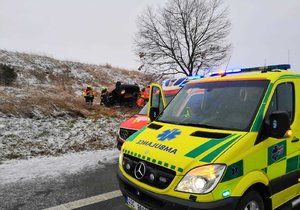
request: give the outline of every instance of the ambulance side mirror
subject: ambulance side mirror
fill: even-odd
[[[149,115],[150,121],[151,123],[153,121],[158,117],[159,113],[159,108],[157,107],[150,107]]]
[[[159,84],[154,83],[150,85],[150,93],[148,111],[148,117],[150,120],[150,122],[154,121],[159,115],[162,112],[166,105],[165,98],[162,88]]]
[[[276,111],[272,113],[271,113],[269,118],[270,122],[269,129],[270,133],[270,137],[272,137],[280,139],[284,138],[288,130],[289,132],[290,128],[290,118],[288,112],[284,111]]]

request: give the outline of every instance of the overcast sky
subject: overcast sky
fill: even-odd
[[[147,5],[163,5],[167,0],[0,0],[0,48],[3,49],[44,54],[58,58],[98,64],[109,63],[116,66],[135,69],[139,66],[133,53],[133,37],[136,31],[136,25],[137,17]],[[233,44],[232,55],[229,64],[229,68],[269,64],[288,63],[288,52],[293,69],[300,71],[300,0],[226,0],[225,2],[229,9],[230,18],[232,22],[232,30],[229,38]]]

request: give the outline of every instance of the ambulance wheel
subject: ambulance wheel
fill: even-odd
[[[237,210],[265,210],[264,202],[262,197],[259,192],[254,191],[250,191],[243,196],[242,197],[238,205]]]

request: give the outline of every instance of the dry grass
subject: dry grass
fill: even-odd
[[[5,100],[7,100],[11,98],[11,97],[6,94],[2,92],[0,92],[0,99]]]
[[[17,115],[18,111],[18,109],[13,103],[9,102],[10,103],[4,103],[0,105],[0,112],[5,113],[3,114]]]
[[[115,107],[110,107],[100,106],[100,96],[95,97],[94,104],[92,107],[86,105],[84,98],[80,96],[75,96],[69,86],[66,86],[66,88],[62,88],[61,86],[57,86],[57,88],[48,89],[47,91],[40,89],[32,89],[34,88],[23,89],[27,96],[22,99],[16,101],[13,96],[9,96],[1,92],[0,93],[0,112],[16,116],[27,117],[31,118],[35,117],[44,116],[61,117],[65,116],[78,117],[87,117],[92,119],[95,121],[101,117],[106,117],[111,118],[123,116],[130,116],[138,112],[139,108]]]

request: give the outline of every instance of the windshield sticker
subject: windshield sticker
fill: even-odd
[[[172,140],[176,138],[177,136],[181,134],[181,131],[177,129],[174,129],[172,130],[169,129],[162,132],[162,133],[157,136],[158,140],[163,141],[168,140]]]
[[[274,164],[273,163],[278,161],[285,157],[286,157],[286,141],[282,141],[284,142],[281,142],[268,148],[268,165]]]

